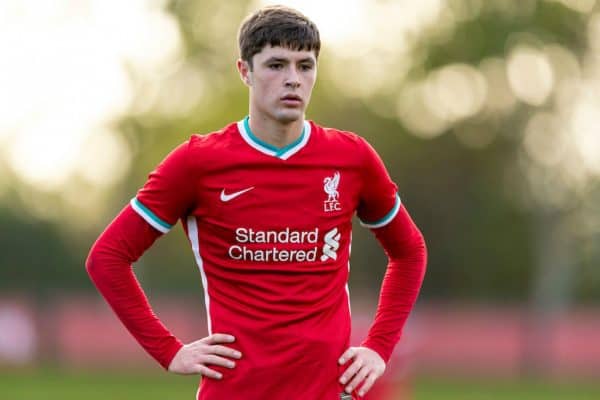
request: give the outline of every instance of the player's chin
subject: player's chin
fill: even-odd
[[[294,122],[299,120],[303,118],[304,114],[304,110],[301,108],[292,108],[280,110],[277,114],[277,120],[281,123],[285,124]]]

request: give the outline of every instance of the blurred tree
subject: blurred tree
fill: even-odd
[[[572,297],[598,302],[600,283],[595,266],[600,256],[594,243],[600,233],[598,198],[598,175],[578,167],[584,164],[573,147],[570,120],[582,121],[568,105],[580,104],[586,61],[593,53],[588,42],[593,10],[577,10],[570,1],[505,0],[501,1],[452,0],[438,3],[439,9],[430,23],[396,36],[387,33],[398,21],[389,20],[396,14],[381,12],[379,24],[370,28],[380,32],[372,48],[363,43],[341,49],[324,42],[318,81],[307,116],[319,123],[357,132],[367,138],[380,153],[399,188],[404,203],[425,234],[430,253],[429,268],[423,291],[423,300],[473,300],[495,302],[523,302],[533,296],[537,305],[553,304],[559,297],[563,304]],[[18,199],[12,201],[14,212],[0,211],[3,225],[16,227],[1,241],[3,256],[0,282],[14,288],[38,289],[66,284],[82,288],[91,287],[83,271],[83,259],[94,238],[145,181],[147,175],[170,150],[193,133],[211,132],[247,114],[247,93],[235,70],[237,25],[254,4],[245,0],[227,2],[172,0],[166,7],[177,19],[184,46],[182,58],[158,76],[130,73],[135,92],[130,114],[119,122],[119,129],[132,152],[131,169],[126,179],[100,197],[105,208],[95,223],[73,228],[34,223],[19,210],[29,207]],[[144,285],[151,291],[199,294],[200,281],[187,241],[178,228],[150,249],[136,268]],[[351,287],[358,291],[378,289],[386,261],[369,232],[356,226],[353,244]],[[22,276],[4,265],[17,265],[19,244],[33,239],[49,247],[19,264]],[[69,206],[52,203],[58,215],[69,216]],[[40,271],[41,253],[54,268]],[[398,6],[395,2],[375,2],[372,8]],[[34,202],[41,203],[47,198],[41,195]]]

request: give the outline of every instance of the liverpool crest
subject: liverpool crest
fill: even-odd
[[[337,211],[341,210],[341,206],[339,200],[338,202],[339,196],[338,188],[340,180],[340,173],[336,171],[333,176],[325,178],[323,182],[324,184],[324,191],[327,195],[327,198],[324,202],[324,211],[327,212]]]

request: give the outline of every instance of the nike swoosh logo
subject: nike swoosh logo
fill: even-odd
[[[224,188],[222,191],[220,195],[220,200],[224,202],[227,202],[253,189],[254,189],[254,187],[250,187],[230,194],[226,194]]]

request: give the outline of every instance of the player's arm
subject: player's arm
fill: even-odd
[[[376,315],[367,337],[359,347],[349,349],[341,356],[340,363],[344,364],[351,359],[355,361],[346,370],[341,378],[341,383],[347,384],[347,389],[350,393],[362,383],[358,394],[362,396],[370,389],[378,377],[381,376],[396,344],[400,338],[402,330],[418,296],[424,276],[426,267],[426,250],[424,238],[403,206],[389,224],[383,227],[372,230],[383,248],[388,258],[387,268],[382,284]]]
[[[399,199],[396,186],[391,180],[382,162],[372,148],[366,143],[364,187],[358,213],[363,225],[370,228],[382,246],[388,258],[388,263],[381,289],[376,315],[367,337],[360,347],[351,347],[339,358],[340,365],[352,361],[340,378],[340,382],[346,385],[346,390],[349,394],[358,387],[360,396],[364,395],[382,374],[394,348],[399,339],[406,320],[416,301],[424,276],[426,265],[426,249],[423,237]]]
[[[182,344],[175,336],[171,334],[152,311],[144,292],[135,276],[132,265],[154,242],[162,234],[143,220],[128,204],[99,237],[91,249],[86,262],[87,271],[91,279],[105,299],[125,326],[143,348],[166,369],[172,358],[179,350]]]
[[[166,369],[178,373],[198,373],[215,378],[220,378],[220,374],[206,366],[211,364],[232,367],[232,361],[224,357],[239,358],[239,353],[222,345],[235,339],[229,335],[216,334],[192,343],[184,345],[166,328],[154,313],[133,271],[132,265],[162,234],[167,232],[176,221],[179,215],[183,215],[190,204],[192,196],[186,189],[192,184],[188,181],[184,183],[183,179],[189,179],[189,173],[186,162],[187,144],[184,144],[171,153],[151,175],[147,183],[132,202],[124,208],[99,237],[90,252],[86,264],[88,274],[100,292],[125,326],[144,349]]]
[[[422,234],[415,224],[404,206],[401,207],[397,215],[385,226],[372,230],[388,257],[388,262],[381,288],[379,301],[374,321],[365,340],[362,345],[373,349],[387,362],[390,358],[394,348],[400,338],[403,327],[417,299],[424,277],[426,269],[427,254],[425,242]]]

